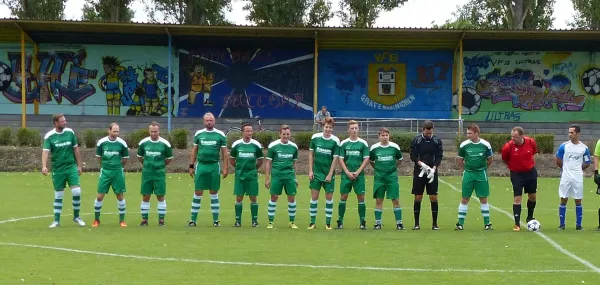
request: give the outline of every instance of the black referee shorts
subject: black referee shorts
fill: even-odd
[[[532,170],[525,172],[520,172],[510,171],[510,176],[511,182],[513,186],[513,192],[514,196],[523,196],[523,190],[527,194],[533,194],[537,192],[537,180],[538,174],[535,166]]]
[[[420,173],[420,168],[417,169],[419,170],[415,169],[413,177],[412,194],[415,195],[423,195],[424,192],[427,191],[427,195],[438,195],[438,175],[437,170],[434,174],[434,179],[432,183],[428,183],[429,179],[425,174],[422,178],[417,175]]]

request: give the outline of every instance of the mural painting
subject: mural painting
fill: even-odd
[[[177,78],[172,74],[172,91],[168,92],[168,84],[167,49],[163,47],[123,47],[119,46],[50,44],[40,46],[38,51],[33,57],[31,48],[26,50],[25,77],[27,112],[32,114],[34,101],[40,102],[40,114],[60,113],[79,115],[100,115],[159,116],[166,115],[168,111],[168,94],[173,97],[173,107],[176,107],[175,89]],[[4,45],[0,54],[0,93],[0,112],[7,114],[19,114],[21,109],[15,108],[15,104],[21,104],[21,54],[19,46]],[[173,114],[177,113],[175,108]],[[143,53],[138,52],[143,49]]]
[[[536,122],[599,121],[593,115],[594,110],[600,110],[596,97],[600,92],[600,65],[593,65],[595,53],[581,52],[465,52],[464,63],[462,115],[465,120],[482,121],[515,121]],[[456,90],[453,96],[453,117],[458,118],[458,98]]]
[[[230,118],[251,118],[255,117],[276,118],[309,119],[313,117],[313,79],[314,71],[313,54],[311,50],[278,50],[266,48],[241,48],[232,47],[220,49],[209,49],[179,50],[179,116],[190,117],[202,117],[204,113],[210,111],[219,117]]]
[[[449,118],[451,114],[452,70],[453,55],[451,51],[376,51],[321,50],[319,56],[319,106],[324,105],[337,117],[370,118],[427,118],[434,119]]]

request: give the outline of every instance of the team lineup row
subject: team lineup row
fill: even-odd
[[[260,143],[252,139],[252,126],[246,123],[242,127],[243,137],[233,143],[228,152],[225,134],[215,128],[215,118],[210,112],[204,116],[204,128],[195,133],[189,168],[195,184],[189,226],[196,226],[204,191],[209,191],[213,225],[219,228],[219,194],[221,179],[227,177],[229,164],[235,168],[234,194],[235,198],[235,228],[242,225],[242,204],[244,196],[249,196],[252,227],[258,227],[258,170],[265,160],[265,186],[271,194],[268,204],[268,228],[273,228],[277,202],[284,189],[288,202],[289,228],[295,228],[297,180],[295,171],[299,148],[290,140],[291,134],[289,126],[282,125],[279,132],[280,139],[269,144],[266,157]],[[358,137],[358,124],[354,121],[348,122],[348,139],[341,141],[332,133],[335,121],[331,118],[326,118],[322,132],[313,135],[310,142],[308,168],[311,192],[309,229],[315,229],[319,196],[322,188],[325,193],[325,229],[332,229],[336,165],[342,170],[336,229],[343,229],[347,197],[353,190],[358,199],[359,229],[366,229],[366,214],[364,169],[369,163],[374,171],[373,196],[376,200],[374,229],[382,229],[381,219],[384,199],[391,199],[397,229],[404,229],[399,198],[398,167],[403,158],[400,147],[389,140],[389,131],[383,127],[379,132],[379,142],[370,146],[366,141]],[[42,173],[48,175],[47,161],[50,154],[54,189],[54,219],[50,228],[59,227],[64,189],[68,184],[72,191],[73,199],[74,221],[81,226],[86,226],[79,214],[81,190],[79,180],[82,170],[77,139],[72,129],[66,128],[65,115],[59,114],[53,116],[54,127],[44,138]],[[458,219],[455,230],[463,230],[469,201],[473,192],[479,197],[485,230],[492,230],[488,203],[489,189],[487,169],[492,162],[492,149],[490,144],[479,137],[478,125],[470,125],[467,129],[467,138],[459,147],[459,163],[464,169],[462,180],[462,198],[458,208]],[[155,195],[158,202],[158,225],[165,226],[166,204],[166,167],[172,162],[173,154],[170,143],[159,135],[159,123],[151,122],[148,137],[140,141],[137,151],[138,160],[142,163],[141,206],[142,220],[139,226],[147,226],[151,195]],[[443,158],[442,141],[433,134],[434,126],[431,121],[425,121],[420,134],[412,140],[409,152],[414,165],[413,185],[414,205],[414,230],[420,229],[419,217],[423,193],[427,192],[431,205],[433,230],[438,230],[438,177],[437,170]],[[129,156],[128,146],[119,136],[119,126],[114,123],[109,126],[109,135],[97,141],[96,155],[101,165],[95,208],[93,227],[99,226],[104,196],[112,188],[117,197],[120,225],[125,228],[125,178],[123,170]],[[513,208],[515,216],[515,231],[520,230],[521,198],[523,191],[528,194],[527,221],[534,220],[537,186],[537,173],[533,157],[537,150],[535,140],[525,136],[522,128],[516,126],[512,131],[512,140],[506,143],[502,150],[502,160],[510,168],[515,197]],[[565,229],[564,214],[568,197],[575,197],[577,216],[576,228],[581,229],[581,201],[583,193],[583,170],[590,165],[590,154],[586,145],[578,141],[580,128],[574,125],[569,131],[570,141],[561,145],[556,155],[558,165],[563,168],[559,192],[561,200],[559,229]],[[600,178],[596,172],[595,182],[600,186]]]

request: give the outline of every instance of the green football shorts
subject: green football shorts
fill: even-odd
[[[478,198],[484,198],[489,197],[490,194],[489,183],[486,171],[480,171],[474,172],[468,171],[464,171],[462,179],[462,198],[468,198],[472,196],[473,190]]]
[[[53,171],[52,174],[52,178],[53,186],[55,191],[63,191],[68,183],[69,187],[80,186],[80,178],[78,172],[77,166],[75,165],[70,169],[63,173],[57,173]]]
[[[315,190],[319,191],[322,189],[324,189],[326,193],[330,193],[334,192],[335,184],[335,176],[332,176],[332,178],[330,182],[325,182],[324,179],[318,179],[315,177],[311,182],[310,180],[309,186],[311,190]]]
[[[234,186],[234,195],[237,196],[258,196],[259,192],[258,181],[258,179],[246,179],[242,180],[238,179],[235,179]]]
[[[126,192],[125,176],[123,169],[110,170],[108,169],[101,169],[99,178],[97,192],[100,194],[107,194],[112,185],[113,193],[118,194]]]
[[[220,165],[217,161],[216,163],[197,163],[194,178],[195,190],[209,190],[216,191],[220,190],[220,185],[221,181],[220,174]]]
[[[166,173],[146,173],[142,172],[141,187],[141,195],[151,195],[153,194],[157,196],[162,196],[166,195]]]
[[[394,181],[396,182],[383,183],[379,182],[374,182],[373,191],[373,198],[378,199],[384,199],[386,198],[391,200],[398,199],[400,194],[398,181]]]
[[[284,187],[285,188],[285,192],[287,196],[295,196],[297,192],[296,180],[294,179],[278,179],[271,177],[270,195],[281,195],[283,191]]]
[[[340,193],[343,194],[349,194],[354,189],[355,194],[358,195],[364,195],[365,193],[365,179],[364,175],[360,175],[354,180],[349,179],[345,174],[342,174],[340,189]]]

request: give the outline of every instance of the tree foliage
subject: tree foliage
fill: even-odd
[[[492,29],[534,29],[545,30],[551,28],[554,19],[552,16],[554,8],[555,0],[471,0],[464,5],[457,7],[457,11],[453,12],[453,19],[447,21],[440,27],[450,27],[463,26],[467,28]]]
[[[592,29],[596,30],[600,29],[600,1],[596,0],[571,0],[573,4],[575,10],[574,21],[568,24],[572,27],[579,29]]]
[[[60,20],[64,19],[64,11],[66,0],[0,0],[0,3],[7,6],[11,12],[11,15],[23,19],[50,20]]]
[[[89,21],[130,22],[134,16],[135,12],[131,9],[129,7],[133,1],[131,0],[87,0],[82,9],[83,14],[82,19]]]
[[[344,26],[360,28],[372,28],[379,15],[383,11],[390,11],[403,5],[408,0],[340,0],[339,4],[340,8],[338,12]]]
[[[250,12],[246,19],[255,23],[259,26],[301,27],[308,26],[324,26],[326,22],[334,16],[331,10],[331,2],[324,0],[246,0],[246,4],[243,9]]]
[[[225,11],[231,11],[231,0],[144,0],[145,10],[152,22],[162,22],[182,24],[193,25],[220,25],[229,24],[225,18]]]

